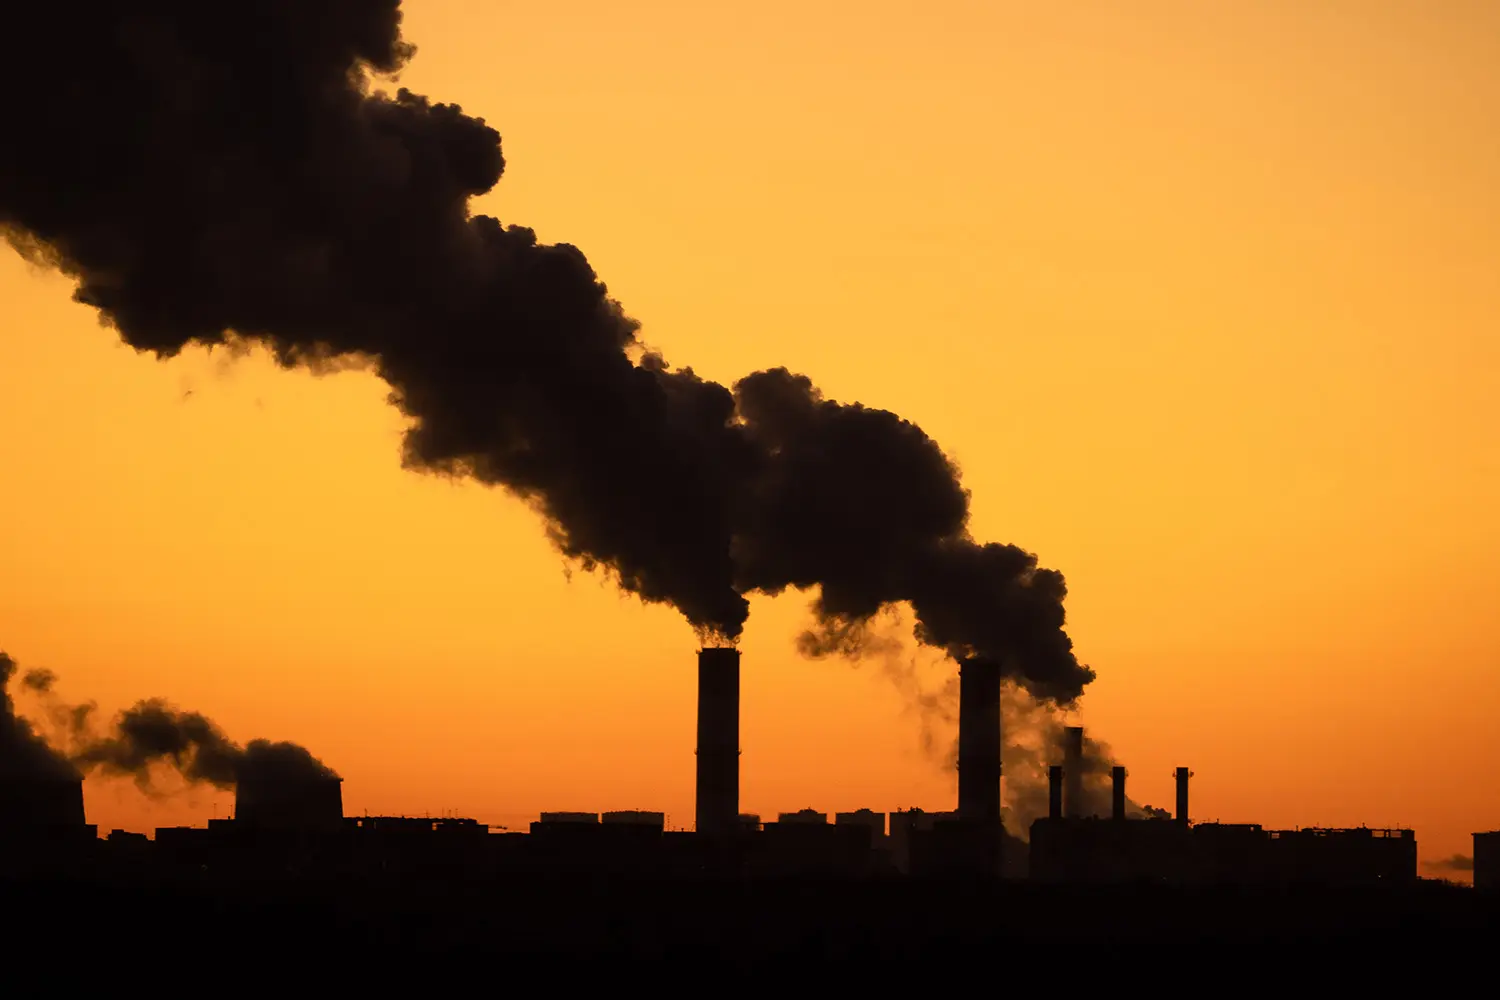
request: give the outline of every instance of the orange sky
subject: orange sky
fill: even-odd
[[[484,116],[505,138],[507,176],[476,208],[579,246],[667,358],[721,381],[779,363],[810,374],[833,398],[890,408],[920,423],[963,466],[979,538],[1022,544],[1068,576],[1071,635],[1100,678],[1085,696],[1083,720],[1131,769],[1131,797],[1169,806],[1173,765],[1194,767],[1194,817],[1283,824],[1414,825],[1425,858],[1468,852],[1470,831],[1500,826],[1500,681],[1500,517],[1500,137],[1500,9],[1488,2],[1074,2],[807,2],[523,5],[427,0],[407,12],[418,56],[401,83]],[[456,811],[500,823],[544,809],[654,808],[685,826],[692,811],[695,641],[675,611],[643,607],[585,575],[568,580],[532,514],[503,495],[401,471],[398,416],[370,375],[314,377],[196,353],[165,364],[123,349],[67,287],[8,253],[0,257],[0,554],[0,649],[62,675],[61,693],[112,709],[153,694],[205,711],[237,736],[301,741],[344,774],[347,811]],[[743,809],[952,807],[955,782],[920,751],[917,721],[877,667],[800,661],[792,646],[805,598],[755,601],[744,644]],[[88,809],[99,825],[143,828],[224,815],[228,794],[146,800],[128,785],[90,779]]]

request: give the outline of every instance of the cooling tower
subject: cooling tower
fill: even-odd
[[[1049,817],[1055,820],[1063,818],[1064,776],[1064,768],[1060,765],[1052,765],[1048,767],[1049,789]]]
[[[1065,792],[1065,815],[1071,818],[1081,817],[1084,813],[1083,794],[1083,757],[1084,731],[1082,727],[1067,727],[1065,731],[1064,762]]]
[[[1001,674],[998,662],[970,659],[960,666],[960,705],[958,775],[958,815],[965,820],[999,823],[1001,815],[1001,725],[1000,704]]]
[[[738,650],[730,648],[704,648],[698,653],[698,706],[696,798],[696,829],[700,834],[733,835],[740,829],[738,801],[739,785],[739,699],[740,655]]]
[[[1125,767],[1116,765],[1112,769],[1112,817],[1117,820],[1124,820],[1126,816],[1126,797],[1125,788],[1127,771]]]
[[[308,831],[335,831],[341,828],[343,821],[341,786],[343,779],[323,776],[289,778],[283,776],[243,777],[237,783],[235,795],[235,824],[258,829]]]
[[[85,824],[82,779],[63,776],[8,775],[0,779],[0,829],[16,831],[82,828]]]

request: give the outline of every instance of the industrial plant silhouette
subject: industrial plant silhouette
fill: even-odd
[[[30,767],[12,751],[0,787],[0,825],[9,840],[30,839],[31,847],[8,858],[23,865],[60,852],[70,860],[127,858],[132,862],[230,870],[298,863],[351,873],[412,865],[491,873],[566,873],[687,875],[889,877],[955,876],[1060,883],[1297,884],[1400,886],[1418,881],[1416,840],[1413,830],[1343,829],[1264,830],[1260,825],[1191,822],[1188,767],[1177,768],[1175,815],[1127,816],[1124,766],[1113,767],[1110,815],[1090,815],[1084,797],[1084,731],[1068,727],[1060,762],[1049,767],[1049,810],[1019,836],[1006,831],[1002,814],[1001,671],[992,663],[973,659],[960,667],[958,808],[951,812],[901,811],[887,815],[868,810],[828,815],[807,809],[766,820],[739,810],[740,652],[730,647],[699,650],[695,825],[691,832],[667,831],[663,812],[543,813],[527,833],[500,831],[466,818],[345,817],[340,776],[301,750],[282,756],[310,762],[302,766],[244,766],[234,774],[235,814],[200,828],[161,828],[150,842],[142,835],[117,830],[101,843],[84,816],[82,774],[54,753]],[[1476,885],[1493,882],[1493,850],[1476,834]],[[7,694],[7,721],[25,726],[12,712]]]
[[[348,934],[412,935],[403,947],[435,947],[431,907],[444,913],[444,947],[500,920],[474,893],[515,904],[553,931],[530,929],[522,944],[491,941],[483,946],[615,961],[668,957],[674,948],[656,934],[694,943],[697,959],[728,959],[743,944],[702,923],[711,914],[743,936],[757,922],[762,959],[820,949],[916,952],[975,935],[1021,939],[1058,920],[1079,923],[1074,908],[1087,899],[1097,930],[1122,947],[1142,935],[1188,931],[1233,948],[1249,920],[1272,921],[1283,945],[1369,938],[1411,920],[1451,941],[1493,927],[1500,896],[1419,879],[1413,830],[1277,830],[1191,821],[1189,769],[1178,767],[1175,815],[1127,818],[1124,767],[1113,768],[1109,815],[1084,815],[1082,728],[1067,728],[1060,762],[1049,767],[1049,809],[1021,839],[1004,831],[1001,809],[1001,674],[993,664],[973,660],[960,666],[959,802],[953,812],[839,813],[789,812],[771,821],[739,812],[739,651],[705,647],[699,653],[696,829],[667,831],[662,812],[544,813],[528,832],[493,831],[474,819],[344,816],[341,778],[325,767],[247,768],[236,777],[234,815],[199,828],[159,828],[153,836],[117,830],[102,839],[84,815],[82,777],[54,750],[45,759],[16,751],[39,743],[6,697],[7,734],[0,787],[0,860],[9,897],[51,907],[109,897],[135,909],[245,906],[240,933],[254,934],[264,905],[291,907],[306,922],[337,910]],[[1494,889],[1497,833],[1475,835],[1475,886]],[[620,906],[632,914],[625,929],[607,916]],[[365,932],[348,929],[360,918],[373,923]]]
[[[1270,830],[1190,821],[1187,769],[1179,769],[1176,815],[1128,816],[1124,769],[1114,771],[1111,810],[1098,817],[1085,805],[1083,731],[1072,729],[1050,776],[1050,811],[1024,831],[1004,829],[1000,694],[1007,679],[1054,708],[1072,706],[1095,676],[1066,633],[1064,577],[1018,546],[974,539],[959,468],[919,426],[889,411],[828,399],[807,376],[772,366],[722,386],[654,352],[575,246],[542,244],[533,230],[470,211],[505,171],[499,134],[481,119],[407,91],[372,92],[370,78],[392,78],[411,57],[397,0],[268,0],[231,11],[179,0],[159,4],[31,5],[25,38],[0,65],[10,102],[0,183],[0,232],[26,259],[74,278],[76,296],[136,350],[169,359],[190,347],[260,344],[287,368],[367,367],[385,381],[408,424],[401,458],[409,469],[467,477],[525,498],[564,558],[608,574],[623,591],[677,609],[700,638],[695,830],[667,831],[661,813],[545,814],[528,833],[494,832],[473,820],[343,816],[341,779],[292,744],[231,744],[204,718],[145,701],[111,733],[62,754],[48,749],[7,705],[0,755],[0,863],[28,934],[80,913],[117,912],[110,941],[162,927],[222,949],[226,940],[297,926],[307,947],[327,950],[335,937],[574,956],[723,957],[849,953],[875,963],[906,957],[980,969],[994,941],[1173,934],[1208,924],[1237,941],[1247,897],[1203,891],[1378,893],[1275,904],[1279,932],[1366,928],[1404,908],[1447,941],[1492,913],[1482,892],[1434,900],[1419,878],[1412,830]],[[959,795],[952,813],[786,813],[769,822],[739,812],[739,651],[751,596],[815,592],[802,653],[858,652],[885,608],[910,607],[917,640],[960,664]],[[197,828],[98,837],[83,812],[83,770],[131,773],[165,762],[235,792],[235,816]],[[1495,838],[1475,838],[1475,884],[1494,884]],[[439,905],[417,887],[444,886]]]

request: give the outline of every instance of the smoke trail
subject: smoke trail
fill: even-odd
[[[243,747],[230,740],[213,721],[196,712],[178,710],[162,699],[148,699],[119,714],[107,734],[80,740],[71,757],[83,769],[133,778],[143,791],[151,792],[153,767],[166,764],[190,783],[230,789],[246,778],[289,780],[338,777],[334,772],[300,745],[256,739]]]
[[[0,774],[7,778],[67,779],[76,780],[82,776],[67,759],[52,748],[27,720],[17,715],[9,686],[18,669],[17,661],[0,650]],[[23,687],[32,688],[32,682],[29,674],[22,681]]]
[[[32,669],[22,676],[22,686],[41,699],[67,750],[55,750],[22,719],[17,717],[7,692],[4,703],[4,732],[23,734],[31,741],[32,753],[43,752],[75,778],[88,771],[132,778],[144,793],[155,794],[154,771],[166,765],[188,782],[229,789],[246,779],[292,780],[339,776],[299,744],[256,739],[243,747],[230,740],[218,725],[200,713],[180,710],[161,698],[146,699],[118,714],[104,734],[94,732],[95,704],[68,705],[56,695],[56,674],[46,669]],[[7,683],[17,668],[14,660],[0,652],[0,680]],[[0,762],[14,758],[11,739],[0,735]]]
[[[921,749],[947,772],[956,770],[958,759],[958,729],[960,714],[960,682],[951,672],[935,670],[928,659],[907,648],[900,637],[907,626],[899,609],[889,609],[867,621],[821,632],[805,632],[798,640],[802,653],[816,658],[839,657],[858,666],[874,662],[894,684],[918,720]],[[1049,806],[1048,767],[1063,762],[1065,731],[1070,722],[1057,703],[1034,693],[1014,678],[1002,684],[1001,707],[1003,790],[1002,814],[1006,831],[1019,839],[1028,840],[1031,822],[1047,814]],[[1109,816],[1112,809],[1112,767],[1117,763],[1109,746],[1085,732],[1081,815]],[[1170,812],[1127,799],[1128,818],[1170,818]],[[924,675],[938,678],[931,684]]]
[[[0,226],[17,250],[76,279],[76,295],[135,348],[168,359],[190,345],[262,343],[287,367],[368,366],[391,386],[391,400],[411,421],[403,446],[408,468],[467,476],[512,492],[539,512],[565,559],[605,573],[644,601],[671,603],[706,640],[732,642],[742,633],[750,594],[816,589],[814,633],[836,634],[899,601],[915,608],[919,640],[955,656],[988,655],[1041,696],[1070,702],[1092,678],[1064,633],[1064,578],[1015,546],[979,543],[968,534],[968,497],[954,465],[919,427],[884,410],[826,400],[806,377],[780,369],[755,373],[726,388],[656,355],[574,246],[540,244],[531,229],[469,214],[468,201],[495,186],[505,168],[498,134],[483,121],[409,91],[371,93],[369,78],[394,75],[414,52],[400,37],[399,0],[262,0],[223,7],[186,0],[149,0],[128,5],[43,4],[20,23],[1,69],[9,102],[0,165]]]

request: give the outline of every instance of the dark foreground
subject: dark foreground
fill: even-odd
[[[928,972],[992,975],[1002,964],[1070,978],[1124,958],[1127,979],[1145,985],[1185,961],[1248,973],[1304,964],[1371,974],[1405,962],[1451,969],[1494,948],[1500,928],[1500,898],[1434,882],[1388,890],[1083,887],[909,881],[710,881],[550,880],[460,881],[264,879],[236,884],[192,878],[150,882],[126,876],[83,880],[56,875],[0,881],[7,912],[26,915],[7,930],[7,951],[34,959],[114,952],[121,956],[228,956],[243,971],[412,968],[534,970],[562,976],[650,967],[683,970],[713,966],[755,974]],[[57,933],[87,925],[105,933]]]

